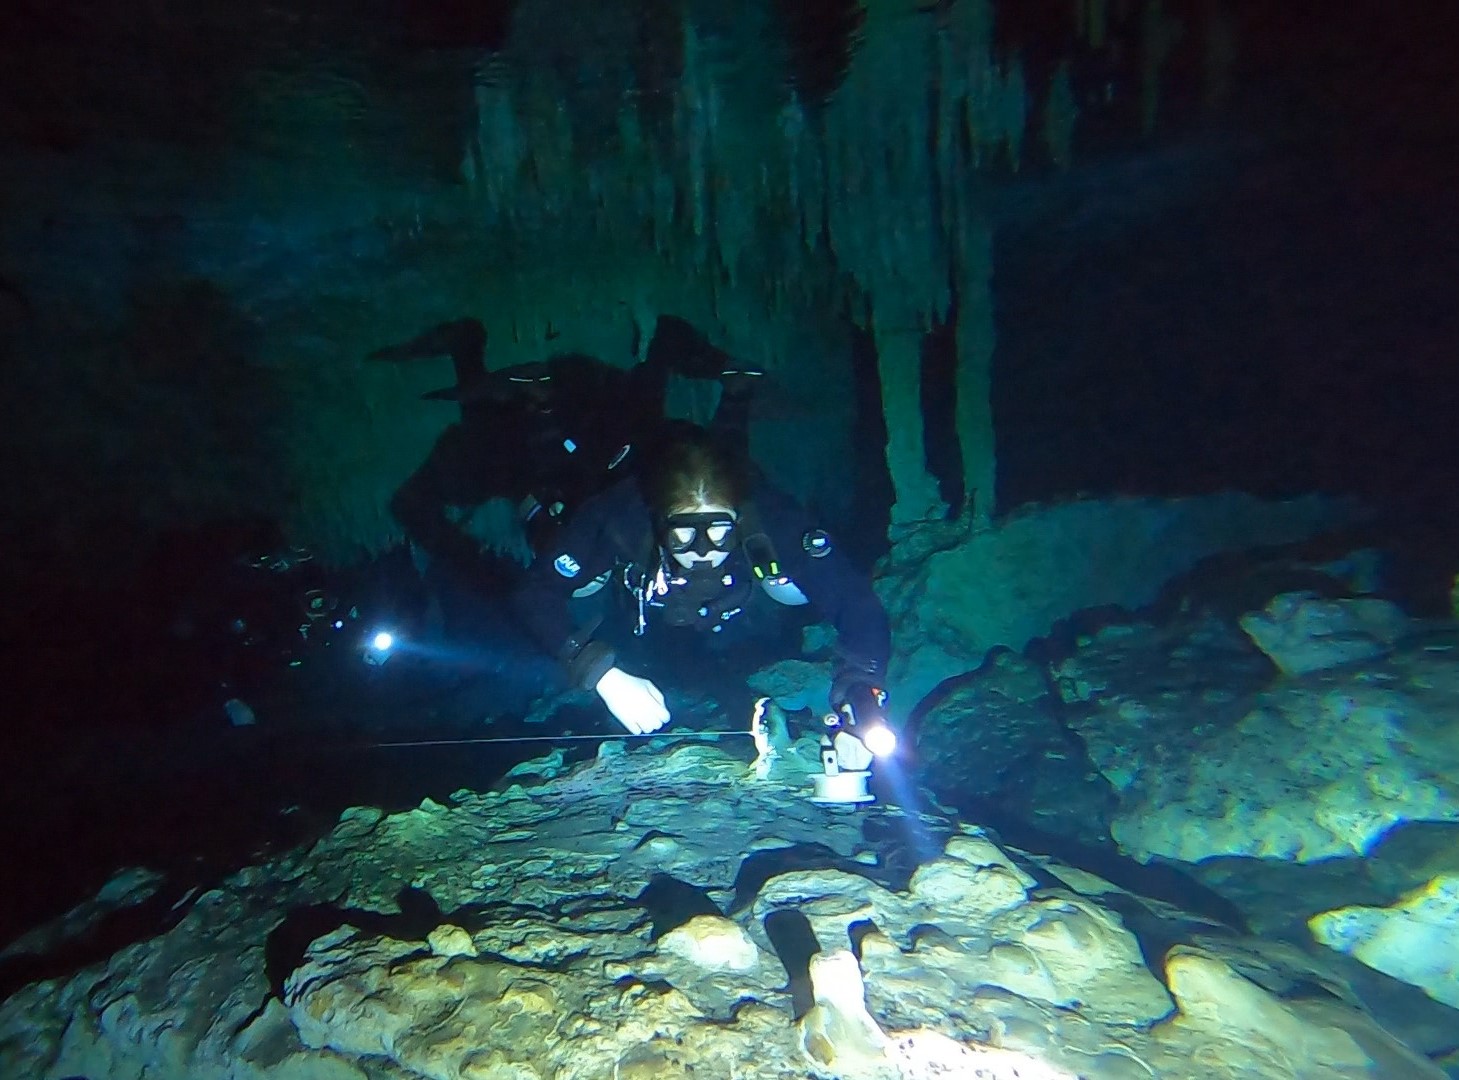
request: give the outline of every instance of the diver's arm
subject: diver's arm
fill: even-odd
[[[554,549],[541,553],[512,597],[513,608],[539,644],[562,664],[571,685],[596,691],[611,713],[630,734],[646,735],[663,727],[671,718],[662,693],[651,680],[629,674],[616,666],[616,653],[607,643],[592,639],[598,624],[576,627],[568,604],[573,591],[605,572],[611,572],[620,558],[631,560],[639,556],[629,549],[648,523],[647,513],[635,483],[629,479],[584,502],[567,522]]]
[[[554,545],[536,558],[511,597],[512,609],[538,645],[562,664],[571,683],[584,688],[593,688],[614,663],[616,656],[610,647],[591,638],[596,625],[581,628],[576,625],[569,606],[573,592],[613,566],[617,555],[610,538],[610,525],[620,499],[616,487],[584,502],[574,511],[556,535]]]
[[[782,572],[790,577],[820,615],[836,627],[841,661],[837,675],[838,681],[859,676],[881,686],[891,649],[889,618],[866,573],[856,567],[830,536],[815,526],[814,520],[789,497],[774,491],[756,494],[756,502],[775,545]],[[807,548],[826,553],[813,556]],[[814,542],[824,536],[824,546]]]
[[[638,535],[635,526],[647,526],[647,514],[635,484],[627,480],[586,501],[569,519],[554,549],[544,552],[534,563],[512,598],[513,608],[541,647],[561,663],[571,685],[596,691],[609,711],[630,734],[644,735],[662,728],[671,719],[663,694],[650,680],[629,674],[616,666],[616,655],[610,645],[592,638],[598,624],[576,627],[568,604],[573,591],[606,571],[612,571],[619,558],[633,559],[635,554],[621,549]]]
[[[884,681],[890,650],[890,628],[887,613],[873,589],[869,577],[854,568],[843,553],[834,550],[821,561],[830,564],[817,571],[803,571],[807,579],[814,578],[812,603],[828,617],[838,631],[838,649],[841,655],[839,676],[860,675],[880,686]]]

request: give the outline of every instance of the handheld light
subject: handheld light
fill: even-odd
[[[375,666],[382,665],[389,659],[396,644],[396,640],[392,632],[383,629],[375,632],[367,638],[363,651],[363,656],[366,663]]]
[[[890,727],[877,723],[869,726],[857,732],[861,740],[871,754],[878,758],[886,758],[896,751],[897,744],[897,737]]]

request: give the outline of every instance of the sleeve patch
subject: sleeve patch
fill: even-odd
[[[577,577],[581,571],[581,565],[574,557],[567,553],[562,553],[554,560],[553,565],[557,572],[565,578],[571,579]]]
[[[813,558],[821,558],[830,554],[833,548],[830,537],[824,530],[814,529],[808,531],[803,535],[802,542],[803,550]]]

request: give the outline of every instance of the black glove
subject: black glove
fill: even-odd
[[[833,711],[852,724],[869,722],[887,717],[885,708],[887,697],[885,690],[874,684],[870,675],[864,671],[851,670],[843,672],[833,679],[830,698]]]

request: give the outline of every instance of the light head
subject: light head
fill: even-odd
[[[876,721],[868,725],[857,726],[855,732],[870,753],[879,759],[891,756],[897,748],[897,738],[892,729],[883,722]]]
[[[393,654],[397,644],[394,634],[384,629],[379,629],[367,636],[362,651],[365,662],[373,666],[383,665]]]

